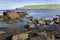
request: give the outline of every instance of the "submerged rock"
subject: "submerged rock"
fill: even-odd
[[[29,29],[35,28],[35,25],[31,23],[30,23],[26,25],[25,24],[24,28]]]

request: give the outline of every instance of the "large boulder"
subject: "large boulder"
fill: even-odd
[[[26,33],[20,33],[22,34],[14,35],[12,38],[12,40],[24,40],[28,38],[28,34]]]

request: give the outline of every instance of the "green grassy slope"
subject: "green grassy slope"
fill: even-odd
[[[60,9],[60,4],[56,4],[52,5],[33,5],[25,6],[21,8],[16,8],[19,9]]]

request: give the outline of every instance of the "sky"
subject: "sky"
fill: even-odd
[[[60,0],[0,0],[0,10],[7,9],[14,9],[20,7],[22,7],[28,5],[37,5],[50,4],[60,4]]]

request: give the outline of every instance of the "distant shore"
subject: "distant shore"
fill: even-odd
[[[60,4],[49,4],[47,5],[30,5],[18,8],[16,8],[17,10],[20,9],[31,9],[29,10],[38,9],[60,9]]]
[[[60,10],[60,9],[14,9],[17,10]]]

